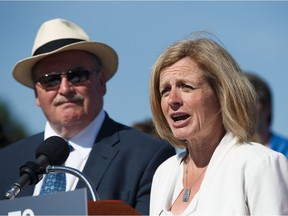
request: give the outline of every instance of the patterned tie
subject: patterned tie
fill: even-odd
[[[62,172],[57,172],[55,173],[48,173],[45,177],[40,191],[40,195],[52,194],[53,193],[62,191],[66,191],[66,174]],[[71,144],[69,147],[70,152],[74,151],[74,149]]]
[[[48,173],[45,178],[43,184],[41,188],[40,195],[42,195],[51,194],[56,192],[65,191],[66,189],[66,177],[65,173],[60,172],[58,173]]]

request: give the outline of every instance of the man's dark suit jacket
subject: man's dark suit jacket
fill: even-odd
[[[142,214],[149,214],[150,189],[153,175],[157,167],[165,160],[169,157],[175,154],[175,150],[167,143],[129,127],[118,123],[114,121],[106,115],[105,119],[97,137],[83,171],[95,186],[101,200],[121,200],[127,203]],[[12,144],[4,148],[0,149],[0,195],[2,199],[7,191],[19,178],[19,168],[28,161],[36,161],[35,154],[37,147],[44,141],[44,133],[42,132]],[[24,196],[28,196],[33,195],[34,185],[28,185],[21,191],[17,197]],[[77,188],[81,188],[85,187],[83,182],[79,180]]]

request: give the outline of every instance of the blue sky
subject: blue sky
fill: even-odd
[[[0,40],[1,45],[0,54],[0,99],[5,102],[11,111],[14,119],[19,120],[27,129],[30,134],[42,131],[45,124],[45,119],[40,109],[35,105],[34,94],[32,90],[23,86],[15,81],[12,76],[12,70],[15,63],[20,60],[30,56],[37,30],[44,21],[58,17],[70,20],[81,26],[89,35],[92,40],[107,43],[117,51],[120,63],[117,73],[108,83],[108,91],[105,97],[104,106],[112,118],[128,125],[150,117],[149,96],[148,92],[151,67],[160,53],[169,45],[179,39],[190,36],[192,32],[202,30],[208,31],[216,35],[225,47],[239,63],[242,69],[252,71],[261,76],[269,83],[273,91],[274,99],[274,114],[273,129],[283,135],[288,136],[287,118],[288,102],[287,96],[288,62],[288,28],[287,24],[288,16],[288,2],[282,1],[256,1],[252,2],[246,1],[146,1],[48,1],[44,2],[36,1],[8,1],[0,1],[0,25],[1,29]]]

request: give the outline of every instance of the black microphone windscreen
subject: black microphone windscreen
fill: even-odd
[[[51,165],[61,165],[65,162],[68,157],[70,152],[69,149],[68,143],[62,138],[58,136],[52,136],[43,141],[43,142],[38,148],[35,154],[36,158],[37,158],[42,155],[45,155],[47,158],[50,166]]]

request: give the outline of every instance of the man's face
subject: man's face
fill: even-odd
[[[65,73],[72,70],[72,75],[63,75],[56,77],[52,77],[51,80],[59,84],[52,88],[49,87],[45,88],[38,82],[35,83],[36,99],[36,104],[40,107],[53,128],[60,135],[67,139],[71,138],[88,125],[99,113],[103,106],[103,97],[106,92],[106,84],[104,72],[101,69],[97,74],[99,67],[91,54],[83,51],[66,51],[49,56],[38,62],[33,71],[37,82],[40,77],[48,74]],[[73,75],[73,71],[77,73],[80,71],[89,71],[89,78],[85,82],[77,81],[79,77]],[[43,81],[48,81],[45,77]]]

